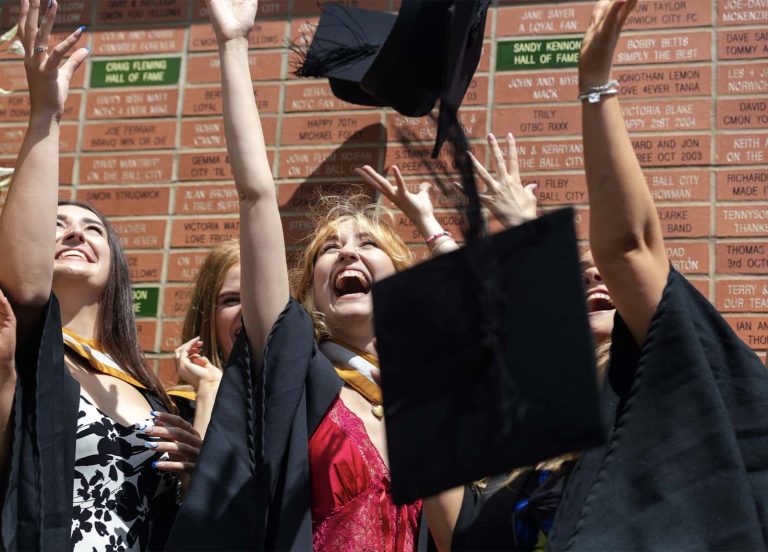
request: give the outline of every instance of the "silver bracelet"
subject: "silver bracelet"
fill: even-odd
[[[600,102],[603,96],[615,95],[619,92],[618,88],[619,84],[617,80],[613,80],[601,86],[592,87],[583,92],[580,93],[578,97],[580,101],[586,100],[590,103],[596,103]]]

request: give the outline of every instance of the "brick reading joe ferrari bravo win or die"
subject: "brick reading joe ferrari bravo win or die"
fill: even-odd
[[[94,123],[86,124],[84,132],[82,150],[89,151],[136,150],[143,149],[150,150],[175,148],[176,120],[147,120],[147,121],[124,123],[120,122]]]

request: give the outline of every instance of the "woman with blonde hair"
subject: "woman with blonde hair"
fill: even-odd
[[[418,536],[420,504],[397,505],[391,500],[380,392],[371,375],[377,368],[371,292],[372,284],[411,264],[411,254],[395,230],[378,213],[355,202],[337,204],[317,226],[306,249],[295,293],[302,303],[291,298],[282,225],[253,90],[248,59],[248,37],[256,16],[256,1],[208,0],[207,4],[217,38],[221,63],[223,111],[229,156],[240,199],[240,249],[243,328],[225,370],[195,479],[169,542],[170,549],[388,550],[413,551]],[[400,172],[395,169],[396,187],[365,166],[360,174],[380,190],[398,200],[433,250],[447,251],[456,245],[434,217],[426,189],[414,195],[407,191]],[[226,485],[219,480],[223,469],[229,476]]]

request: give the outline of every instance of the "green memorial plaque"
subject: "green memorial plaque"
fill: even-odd
[[[568,68],[577,66],[579,52],[581,45],[581,38],[558,38],[552,39],[502,41],[498,42],[496,70],[528,70],[550,68]]]
[[[136,317],[156,317],[158,308],[159,288],[153,287],[134,287],[132,291],[133,310]]]
[[[147,86],[177,84],[179,80],[181,60],[180,56],[179,57],[153,58],[105,60],[93,61],[92,66],[90,87],[94,88],[132,86]]]

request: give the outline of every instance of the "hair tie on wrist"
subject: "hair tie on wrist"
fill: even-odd
[[[597,103],[601,101],[603,96],[613,95],[617,95],[619,91],[618,89],[619,83],[617,80],[613,80],[601,86],[592,87],[583,92],[580,92],[578,97],[580,101],[586,100],[590,103]]]
[[[442,237],[451,237],[451,233],[447,230],[443,230],[443,231],[437,233],[425,239],[426,244],[430,244]]]

